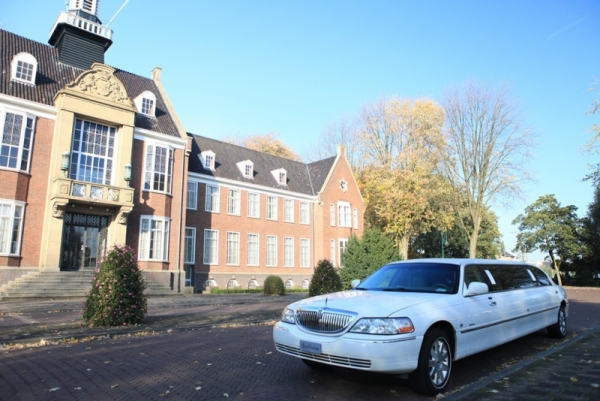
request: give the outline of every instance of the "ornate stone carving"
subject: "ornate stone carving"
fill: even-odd
[[[99,64],[95,64],[92,70],[83,73],[74,81],[67,85],[68,88],[76,90],[93,95],[107,98],[119,103],[131,105],[132,103],[125,90],[120,80],[113,75],[115,69]]]
[[[128,216],[132,210],[131,208],[127,208],[121,207],[121,208],[117,217],[117,221],[118,223],[126,225],[127,224]]]
[[[52,211],[53,217],[61,219],[63,218],[65,208],[68,202],[64,201],[55,201],[53,205],[53,207]]]

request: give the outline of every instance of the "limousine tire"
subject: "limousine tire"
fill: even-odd
[[[436,395],[444,391],[449,381],[452,363],[452,358],[450,342],[447,335],[443,330],[436,328],[432,328],[426,334],[423,341],[419,356],[417,369],[409,375],[409,384],[411,389],[416,392],[428,395]]]
[[[565,308],[564,306],[560,306],[558,314],[557,323],[547,327],[548,332],[551,337],[560,339],[566,337],[566,332],[567,320]]]

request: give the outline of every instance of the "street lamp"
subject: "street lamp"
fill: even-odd
[[[442,258],[444,258],[444,246],[448,244],[447,232],[441,232],[441,250]]]
[[[125,174],[124,179],[126,182],[128,188],[129,186],[132,174],[132,167],[130,163],[127,163],[125,166]]]
[[[69,168],[70,158],[70,153],[69,151],[65,151],[62,155],[62,162],[60,168],[63,172],[63,177],[67,177]]]

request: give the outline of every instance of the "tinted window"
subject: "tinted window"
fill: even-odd
[[[529,267],[531,272],[533,273],[536,278],[538,283],[543,286],[552,285],[552,283],[548,277],[541,269],[532,267]]]
[[[483,266],[492,283],[492,291],[502,291],[523,288],[531,287],[536,285],[532,277],[524,266],[506,265],[497,265],[493,266]]]

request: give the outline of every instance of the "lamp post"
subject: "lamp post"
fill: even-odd
[[[448,241],[447,236],[447,232],[441,232],[441,250],[442,258],[444,258],[444,246],[447,245]]]

